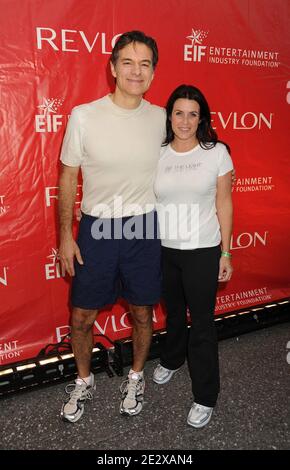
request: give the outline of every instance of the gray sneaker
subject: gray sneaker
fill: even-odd
[[[125,415],[132,416],[139,414],[141,412],[143,405],[143,400],[145,385],[145,379],[134,373],[129,375],[127,379],[121,384],[120,389],[122,396],[122,400],[120,406],[120,413]]]
[[[213,410],[213,408],[211,407],[204,406],[194,402],[190,410],[188,415],[187,422],[190,426],[192,426],[196,428],[200,428],[208,424],[211,418]]]
[[[153,381],[158,384],[164,384],[168,382],[172,377],[174,373],[178,371],[180,369],[172,370],[168,369],[159,364],[155,369],[153,375]]]
[[[63,404],[61,412],[61,416],[63,420],[71,422],[75,422],[80,419],[84,411],[84,407],[86,400],[91,400],[93,397],[93,391],[95,388],[94,380],[94,376],[91,372],[92,381],[92,385],[87,385],[86,382],[80,379],[76,379],[74,383],[67,385],[65,389],[66,393],[69,394],[69,399]]]

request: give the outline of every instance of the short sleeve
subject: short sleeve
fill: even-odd
[[[80,123],[79,112],[77,108],[73,108],[71,115],[69,119],[63,141],[61,152],[60,159],[65,165],[72,166],[80,166],[82,159],[83,155],[82,142],[82,137],[81,135],[82,131]]]
[[[233,163],[225,145],[221,144],[219,144],[221,148],[220,152],[219,153],[218,172],[218,176],[222,176],[229,172],[233,170]]]

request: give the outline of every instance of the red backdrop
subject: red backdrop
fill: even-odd
[[[290,101],[289,44],[289,2],[285,0],[152,0],[81,0],[0,0],[1,50],[1,87],[0,236],[1,240],[0,263],[0,365],[35,356],[47,343],[56,342],[68,332],[69,316],[68,294],[70,281],[63,277],[56,257],[57,251],[56,215],[58,187],[59,153],[66,124],[73,106],[96,99],[107,93],[112,85],[108,65],[111,48],[120,33],[133,29],[140,29],[156,38],[159,46],[160,58],[152,88],[145,98],[163,106],[171,91],[181,83],[195,84],[204,92],[211,106],[214,125],[221,139],[230,144],[237,173],[237,182],[233,190],[235,216],[232,246],[235,271],[232,281],[219,289],[215,313],[221,313],[290,296],[289,275],[289,228],[290,222],[289,169],[289,107]],[[131,335],[126,305],[119,304],[99,314],[94,333],[103,333],[114,339]],[[157,306],[154,319],[155,328],[164,327],[164,313]]]

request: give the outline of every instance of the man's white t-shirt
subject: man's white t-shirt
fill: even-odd
[[[217,246],[221,240],[220,227],[216,212],[216,204],[217,178],[225,174],[233,169],[233,164],[225,145],[218,143],[212,149],[206,150],[199,145],[190,151],[181,153],[173,150],[170,144],[162,148],[156,176],[154,188],[157,200],[157,208],[162,246],[178,249],[192,249]]]
[[[108,94],[101,99],[75,107],[68,122],[61,153],[61,161],[66,165],[74,167],[81,167],[83,179],[83,196],[81,208],[84,213],[98,217],[111,218],[123,217],[131,215],[138,215],[148,212],[154,208],[156,203],[153,187],[154,179],[160,153],[160,148],[165,136],[165,125],[166,117],[164,109],[143,99],[138,107],[134,109],[125,109],[115,105]]]

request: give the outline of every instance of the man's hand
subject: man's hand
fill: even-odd
[[[80,208],[77,208],[75,211],[75,216],[77,221],[80,222],[82,218],[82,213]]]
[[[75,276],[74,263],[74,257],[76,257],[78,263],[82,265],[84,264],[79,248],[77,244],[73,238],[67,238],[61,242],[59,249],[59,256],[62,267],[64,271],[67,271],[70,276]]]
[[[80,252],[79,248],[72,235],[73,212],[74,208],[77,189],[77,183],[78,179],[79,167],[71,167],[63,164],[61,170],[59,184],[59,195],[58,206],[59,214],[60,236],[59,256],[63,270],[68,272],[70,276],[75,276],[74,263],[74,256],[80,264],[84,264]]]

